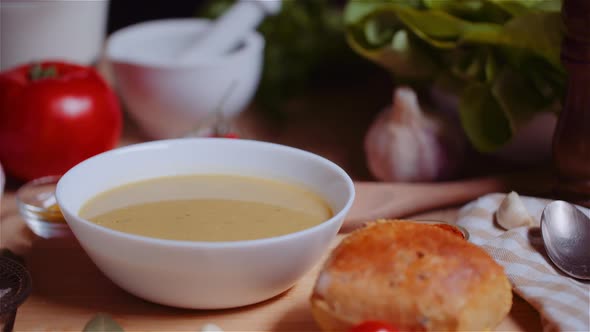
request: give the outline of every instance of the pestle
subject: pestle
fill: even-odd
[[[191,63],[200,59],[213,57],[228,52],[237,46],[244,38],[249,33],[258,26],[267,15],[274,15],[281,9],[281,0],[239,0],[220,17],[212,22],[207,31],[199,35],[197,39],[179,57],[181,63]]]

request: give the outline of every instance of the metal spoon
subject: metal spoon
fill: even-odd
[[[575,278],[590,280],[590,219],[572,204],[562,201],[554,201],[547,205],[543,212],[541,220],[541,230],[545,247],[549,257],[555,265],[565,273]]]

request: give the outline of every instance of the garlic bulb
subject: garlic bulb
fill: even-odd
[[[504,199],[496,212],[496,219],[499,225],[505,229],[508,230],[518,227],[525,226],[533,226],[535,223],[517,193],[512,190]]]
[[[377,179],[384,181],[429,181],[446,179],[455,175],[462,161],[465,144],[465,140],[460,129],[454,127],[447,121],[424,113],[420,106],[415,92],[407,87],[399,87],[394,90],[392,106],[379,114],[367,132],[365,139],[365,150],[368,168]]]

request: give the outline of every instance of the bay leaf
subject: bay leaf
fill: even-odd
[[[459,108],[459,113],[462,125],[467,135],[475,148],[483,152],[490,152],[495,150],[507,143],[511,139],[512,135],[510,123],[502,107],[493,94],[490,85],[478,82],[473,82],[465,88],[461,97]]]
[[[124,332],[124,330],[112,317],[107,314],[103,313],[99,313],[93,317],[90,321],[88,321],[83,330],[83,332]]]

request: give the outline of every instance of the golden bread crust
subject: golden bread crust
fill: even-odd
[[[399,221],[378,221],[350,234],[333,251],[325,263],[316,283],[311,300],[312,311],[320,326],[326,330],[340,330],[365,320],[384,320],[405,331],[437,331],[482,330],[491,329],[500,322],[509,311],[512,303],[511,286],[502,268],[481,248],[442,228],[427,224]]]

